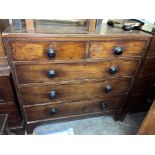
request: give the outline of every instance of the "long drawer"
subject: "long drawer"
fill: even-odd
[[[32,121],[48,119],[52,119],[64,117],[68,117],[75,116],[83,114],[98,113],[103,113],[109,111],[113,111],[121,109],[124,102],[125,97],[123,96],[117,96],[114,98],[109,98],[97,99],[89,100],[74,102],[70,102],[59,104],[52,104],[37,106],[26,107],[24,108],[25,110],[27,121]]]
[[[53,42],[55,41],[49,42],[25,42],[19,41],[17,42],[10,42],[10,45],[12,53],[13,60],[18,61],[24,61],[41,60],[41,61],[48,60],[50,61],[55,60],[61,60],[82,59],[84,58],[85,48],[85,42]]]
[[[99,82],[82,82],[66,84],[56,85],[47,83],[45,84],[40,84],[30,85],[20,86],[20,90],[24,106],[25,105],[31,105],[50,102],[55,102],[77,100],[90,99],[110,96],[118,94],[123,94],[128,93],[128,89],[131,81],[131,78],[123,78],[121,79],[103,80]]]
[[[106,77],[114,77],[131,76],[134,74],[139,61],[137,60],[109,60],[110,61],[94,62],[73,63],[69,63],[49,64],[25,64],[17,65],[15,66],[18,79],[18,82],[21,84],[31,83],[50,82],[70,81],[73,80],[94,79],[102,79]]]
[[[137,56],[141,56],[143,52],[143,49],[145,45],[145,41],[110,41],[108,42],[104,41],[102,42],[91,42],[90,45],[89,53],[89,57],[94,59],[99,58],[116,57],[120,57],[124,56],[125,57],[132,56],[130,57]]]

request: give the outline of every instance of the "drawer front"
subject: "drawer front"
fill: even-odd
[[[38,103],[57,102],[70,101],[74,100],[90,99],[102,97],[110,96],[118,94],[124,94],[128,92],[128,88],[130,84],[131,80],[131,78],[123,78],[121,79],[116,79],[105,81],[107,80],[100,82],[90,82],[74,83],[70,84],[54,85],[50,84],[34,85],[36,86],[32,85],[22,86],[20,89],[23,101],[23,104],[27,105],[40,104]]]
[[[131,76],[134,74],[139,61],[135,60],[136,61],[128,60],[119,60],[115,61],[109,61],[97,62],[77,63],[56,64],[46,64],[38,65],[34,64],[28,65],[16,65],[16,69],[18,80],[20,84],[32,83],[47,82],[52,82],[69,81],[73,80],[94,79],[102,79],[106,77],[114,77]]]
[[[12,90],[11,89],[10,82],[8,78],[9,77],[0,77],[0,104],[2,102],[6,102],[13,101]]]
[[[11,42],[10,45],[12,53],[13,60],[18,61],[23,61],[42,60],[46,60],[50,61],[55,60],[64,60],[77,59],[81,59],[84,57],[85,49],[85,42],[34,42],[31,43],[27,42]]]
[[[151,74],[155,74],[155,57],[149,57],[151,58],[146,58],[144,64],[142,71],[142,74],[146,75]]]
[[[92,100],[88,100],[76,102],[70,102],[59,104],[52,104],[39,106],[25,107],[25,111],[27,119],[27,121],[33,121],[47,119],[53,119],[61,117],[66,117],[75,116],[83,114],[98,113],[103,113],[108,111],[112,111],[121,109],[125,98],[121,96],[117,96],[113,98],[96,99]]]
[[[135,93],[140,92],[147,92],[154,91],[155,93],[155,76],[139,76],[137,80],[133,90]]]
[[[14,126],[16,126],[20,124],[19,117],[17,111],[17,109],[13,102],[9,102],[5,103],[0,103],[0,114],[9,114],[9,118],[8,121],[9,127]]]
[[[95,58],[106,58],[111,57],[115,58],[116,57],[140,56],[142,55],[144,46],[145,46],[145,42],[143,41],[112,41],[106,42],[106,41],[104,42],[91,42],[90,45],[89,53],[89,57],[94,59]]]

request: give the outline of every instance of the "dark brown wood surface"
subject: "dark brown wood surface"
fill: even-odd
[[[130,112],[135,111],[144,111],[148,110],[152,103],[155,96],[154,93],[149,92],[145,93],[147,92],[144,93],[134,94],[131,95],[128,101],[128,103],[125,110]]]
[[[14,101],[13,100],[13,95],[10,83],[9,78],[5,77],[0,77],[0,93],[3,98],[4,102]]]
[[[144,63],[143,70],[142,68],[141,74],[147,75],[154,74],[155,74],[155,56],[151,57],[147,57]]]
[[[85,46],[85,42],[33,42],[11,42],[10,45],[12,51],[12,55],[13,59],[17,61],[22,60],[28,61],[33,60],[40,60],[44,61],[46,60],[50,61],[55,60],[63,60],[76,59],[80,59],[84,58]],[[47,49],[49,48],[54,48],[56,52],[56,56],[53,58],[48,58],[47,53]]]
[[[150,46],[148,50],[148,56],[155,56],[155,35],[154,35],[152,40],[150,44]]]
[[[87,33],[83,34],[67,33],[62,33],[56,34],[44,32],[43,30],[38,34],[39,30],[32,32],[28,32],[24,29],[18,31],[14,30],[10,26],[3,34],[5,45],[11,66],[15,85],[21,107],[23,110],[23,116],[25,116],[25,111],[27,118],[25,124],[27,129],[30,124],[40,120],[44,120],[48,119],[53,121],[59,118],[61,119],[65,117],[68,118],[74,116],[80,116],[98,113],[105,113],[98,109],[98,102],[92,100],[106,99],[109,101],[113,100],[115,102],[110,103],[111,107],[107,111],[113,111],[119,115],[122,113],[122,108],[126,102],[125,101],[121,102],[121,107],[119,100],[116,99],[116,95],[127,95],[131,92],[134,81],[138,74],[146,54],[149,43],[153,35],[138,31],[133,31],[129,32],[118,29],[106,27],[105,29],[102,28],[100,33]],[[47,51],[48,47],[56,49],[56,57],[51,59],[47,58]],[[115,64],[120,70],[113,76],[108,73],[108,68]],[[56,69],[58,74],[55,78],[51,79],[46,76],[49,69]],[[123,51],[122,55],[116,56],[114,53],[114,47],[121,47]],[[59,113],[54,116],[49,115],[50,110],[54,106],[59,109]],[[49,94],[52,90],[57,92],[57,97],[54,99],[49,98]],[[105,93],[104,88],[108,85],[112,87],[112,91],[109,93]],[[27,121],[33,121],[31,123]]]
[[[17,75],[18,81],[21,84],[34,83],[51,82],[55,82],[59,83],[62,81],[82,80],[85,79],[102,79],[106,77],[113,77],[111,78],[117,77],[130,76],[134,75],[139,61],[137,60],[111,60],[107,61],[103,61],[75,63],[62,63],[34,64],[20,64],[15,66]],[[48,77],[48,72],[53,69],[56,73],[56,77],[52,78]],[[114,74],[110,74],[109,71],[111,67],[115,67],[118,71]]]
[[[143,75],[139,76],[133,90],[134,93],[140,93],[141,91],[141,93],[154,91],[155,93],[155,76],[141,76]]]
[[[13,127],[14,125],[14,127],[20,125],[19,116],[16,105],[12,102],[1,102],[0,105],[0,113],[3,114],[9,114],[8,121],[8,123],[9,127]]]
[[[4,67],[0,69],[0,94],[1,98],[0,103],[0,114],[9,114],[8,121],[8,123],[9,127],[18,126],[20,123],[19,112],[17,106],[19,105],[17,105],[18,103],[15,97],[15,89],[14,91],[13,86],[10,74],[10,68],[8,67]]]
[[[27,121],[33,121],[45,119],[52,119],[62,117],[72,116],[76,115],[92,113],[96,113],[96,112],[100,113],[104,113],[105,111],[109,111],[118,110],[122,108],[122,105],[124,101],[124,97],[122,96],[115,96],[115,98],[109,98],[97,99],[89,100],[74,102],[70,102],[59,104],[51,104],[40,106],[25,107],[26,117],[27,117]],[[58,112],[55,114],[51,114],[51,109],[53,108],[57,108]],[[107,107],[103,109],[104,108],[101,108],[100,104],[106,104]]]
[[[119,94],[124,94],[128,92],[128,90],[131,80],[131,78],[124,78],[120,79],[106,80],[99,82],[82,82],[67,84],[59,85],[55,85],[47,83],[48,84],[43,84],[31,85],[21,86],[20,91],[22,96],[23,104],[26,105],[31,105],[43,103],[60,101],[79,100],[86,99],[90,99],[102,97],[106,97]],[[54,99],[49,98],[49,93],[52,91],[56,91],[57,95],[58,96]],[[104,90],[104,89],[108,84],[112,89],[113,90],[109,93],[105,93]]]

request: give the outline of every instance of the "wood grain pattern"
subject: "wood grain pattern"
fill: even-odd
[[[95,113],[103,113],[107,111],[109,111],[118,110],[122,108],[122,105],[124,101],[124,97],[122,96],[117,96],[114,98],[109,98],[97,99],[89,100],[74,102],[68,102],[60,104],[50,104],[42,106],[39,106],[25,107],[26,117],[27,117],[27,121],[33,121],[47,119],[53,119],[61,117],[65,117],[74,116],[82,114]],[[50,113],[52,108],[57,108],[58,112],[57,114],[53,114],[53,115]],[[100,106],[101,103],[103,103],[107,105],[107,108],[103,109]]]
[[[56,42],[52,41],[54,42],[11,42],[10,44],[12,51],[12,55],[13,59],[17,61],[22,60],[28,61],[33,60],[42,60],[42,61],[46,60],[50,61],[55,60],[62,60],[77,59],[81,59],[84,57],[85,47],[85,42]],[[47,55],[47,49],[49,48],[53,48],[56,50],[56,54],[55,58],[50,59]]]
[[[32,85],[22,86],[20,89],[21,94],[22,96],[23,104],[26,105],[31,105],[43,103],[52,102],[60,102],[76,100],[90,99],[102,97],[106,97],[119,94],[124,94],[128,92],[128,90],[131,80],[131,78],[121,78],[123,79],[104,80],[100,82],[85,82],[66,84],[59,85],[47,84]],[[56,91],[57,95],[58,96],[54,99],[50,99],[49,97],[49,93],[52,91]],[[106,86],[109,85],[112,87],[112,91],[109,93],[105,93],[104,90],[105,86]]]
[[[106,41],[104,42],[91,42],[90,45],[90,52],[89,54],[90,58],[103,58],[114,57],[112,58],[120,57],[125,56],[123,57],[128,56],[132,57],[135,56],[141,56],[143,52],[143,47],[144,49],[145,42],[141,41],[112,41],[106,42]],[[121,55],[117,55],[117,57],[114,53],[114,48],[117,47],[122,47],[123,49],[123,53]]]
[[[93,79],[102,79],[106,77],[117,77],[130,76],[134,75],[137,66],[139,61],[137,60],[108,60],[110,61],[93,62],[73,63],[67,63],[53,64],[55,63],[49,64],[25,64],[17,65],[15,66],[19,83],[21,84],[47,82],[51,82],[70,81],[74,80]],[[48,71],[50,71],[51,70],[55,70],[57,75],[53,78],[48,77]],[[118,70],[118,72],[114,74],[110,74],[108,70],[112,67],[116,67]]]
[[[138,132],[139,135],[155,135],[155,100],[151,107],[146,116]]]
[[[29,129],[27,125],[49,121],[45,119],[48,119],[53,121],[58,119],[81,116],[98,113],[102,114],[113,111],[120,114],[123,104],[123,108],[125,103],[126,102],[122,102],[115,96],[120,95],[128,96],[132,88],[135,78],[139,72],[140,66],[146,53],[146,50],[152,37],[152,35],[139,31],[132,31],[128,32],[120,29],[111,28],[106,26],[106,28],[97,34],[98,33],[83,33],[83,31],[78,35],[74,30],[69,33],[64,34],[65,30],[62,30],[59,34],[47,33],[50,32],[57,32],[54,30],[47,30],[39,29],[42,31],[29,32],[25,29],[17,31],[8,26],[3,35],[13,74],[15,85],[23,112],[24,117],[26,112],[27,119],[25,123],[27,129]],[[100,101],[111,101],[109,108],[105,111],[101,111],[98,105]],[[50,47],[54,48],[56,51],[56,57],[53,59],[48,59],[46,50]],[[109,74],[107,70],[112,65],[117,65],[120,71],[113,76]],[[53,69],[57,70],[58,74],[54,79],[50,79],[46,76],[49,69]],[[123,48],[123,54],[119,56],[115,56],[112,49],[116,47],[119,46]],[[49,92],[53,90],[57,92],[57,97],[54,99],[49,99]],[[58,108],[58,113],[54,116],[49,115],[52,107]],[[112,92],[108,93],[108,94],[104,92],[104,87],[108,85],[112,86]],[[133,107],[128,107],[128,109],[142,106],[138,102],[137,98],[137,106],[132,99]],[[60,83],[64,80],[64,83]]]
[[[147,75],[154,74],[155,74],[155,57],[147,57],[145,60],[142,71],[141,70],[141,74]]]

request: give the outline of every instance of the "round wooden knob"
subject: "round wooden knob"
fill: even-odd
[[[104,87],[104,92],[106,93],[110,93],[112,91],[112,87],[108,85]]]
[[[50,58],[54,58],[56,56],[56,52],[54,48],[48,48],[47,51],[47,56]]]
[[[57,74],[55,70],[51,70],[49,71],[48,72],[48,77],[52,78],[56,77]]]
[[[57,96],[57,95],[56,91],[51,91],[49,94],[49,96],[51,99],[55,99]]]
[[[117,55],[121,55],[123,52],[123,48],[121,47],[115,47],[114,50],[114,54]]]
[[[110,74],[114,74],[119,70],[117,68],[113,66],[113,67],[110,68],[109,71]]]
[[[100,108],[103,110],[105,110],[108,106],[106,103],[102,102],[100,103],[99,104]]]
[[[58,109],[53,107],[52,109],[51,107],[50,113],[51,115],[56,114],[58,113]]]

